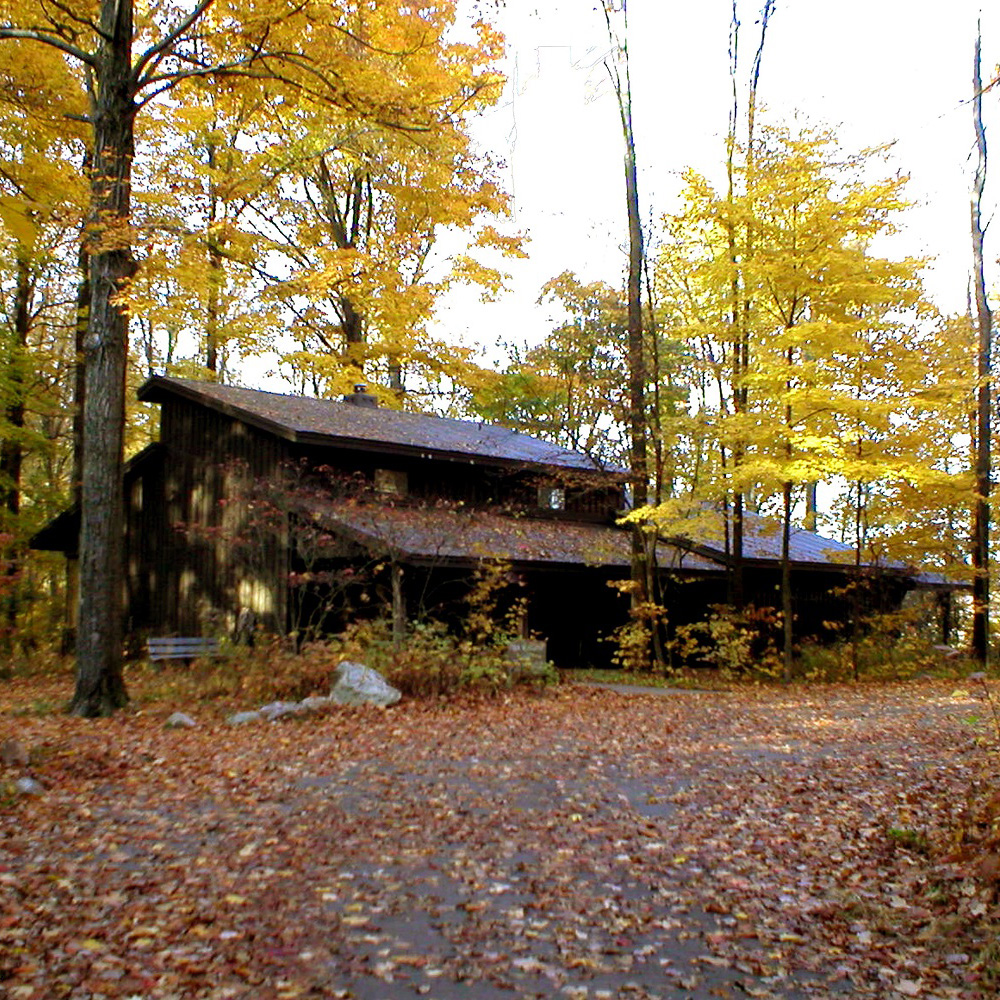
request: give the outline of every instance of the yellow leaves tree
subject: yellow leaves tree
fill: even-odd
[[[122,492],[121,487],[125,380],[129,327],[129,296],[138,268],[133,191],[138,119],[153,106],[184,106],[185,91],[201,80],[217,88],[259,88],[273,105],[336,126],[342,135],[375,127],[420,143],[455,132],[463,112],[499,81],[472,49],[448,49],[444,75],[438,62],[443,25],[455,12],[452,0],[435,0],[419,6],[320,0],[78,0],[40,4],[33,0],[0,1],[0,48],[18,53],[6,64],[28,73],[35,55],[47,59],[54,54],[67,65],[85,97],[82,115],[87,148],[89,317],[84,346],[86,382],[83,404],[84,441],[82,466],[81,595],[77,645],[77,682],[72,711],[87,716],[111,712],[127,699],[121,673]],[[221,216],[208,213],[204,246],[210,282],[222,287],[213,253],[222,257],[218,226]],[[481,37],[490,44],[497,42],[484,27]],[[78,128],[66,119],[64,136]],[[463,89],[455,95],[456,76]],[[280,145],[272,133],[270,147]]]
[[[54,473],[70,464],[72,450],[58,445],[70,437],[72,395],[65,388],[72,385],[75,363],[72,335],[77,282],[77,245],[86,197],[78,172],[84,153],[80,127],[66,126],[61,117],[82,111],[82,90],[57,53],[50,52],[24,66],[24,53],[13,46],[0,46],[0,339],[0,547],[4,553],[0,637],[5,644],[12,641],[18,608],[26,540],[41,519],[52,514],[63,477]]]
[[[521,254],[519,242],[498,232],[490,222],[507,212],[507,201],[488,156],[474,151],[467,130],[468,118],[498,99],[504,82],[492,67],[502,52],[502,39],[483,22],[476,23],[468,40],[457,40],[454,4],[436,4],[395,26],[391,43],[408,45],[406,62],[387,57],[390,41],[375,42],[375,26],[368,25],[373,63],[383,63],[385,76],[403,78],[410,90],[421,93],[440,117],[437,127],[397,129],[378,122],[330,119],[325,109],[295,110],[284,116],[284,175],[288,186],[273,225],[262,227],[289,277],[272,287],[270,294],[294,315],[288,331],[300,346],[285,359],[327,394],[348,391],[352,382],[374,376],[400,398],[406,371],[431,381],[442,372],[456,374],[451,351],[430,341],[426,325],[439,295],[455,282],[496,289],[503,276],[470,253],[456,256],[432,278],[430,256],[443,229],[463,229],[473,234],[473,248],[498,255]],[[385,87],[385,80],[372,78],[373,93]]]
[[[819,479],[839,484],[860,498],[853,535],[859,564],[893,556],[873,551],[862,528],[864,491],[872,483],[925,481],[947,473],[937,458],[901,432],[914,420],[912,401],[917,375],[912,363],[928,337],[919,284],[919,262],[881,257],[875,248],[905,208],[902,177],[870,180],[881,153],[877,150],[847,157],[831,134],[761,128],[752,156],[744,156],[735,195],[717,193],[704,178],[690,174],[685,211],[664,221],[667,230],[680,237],[659,262],[659,291],[675,320],[675,329],[692,344],[694,399],[715,440],[713,461],[699,465],[699,481],[687,484],[700,501],[723,505],[726,496],[741,494],[760,510],[772,509],[775,496],[783,523],[784,615],[786,634],[786,669],[790,669],[792,616],[788,541],[798,492]],[[734,286],[741,290],[743,338],[733,337],[727,298]],[[736,244],[730,239],[733,232],[753,235]],[[741,364],[734,364],[733,351],[742,351]],[[740,463],[730,460],[738,447]]]

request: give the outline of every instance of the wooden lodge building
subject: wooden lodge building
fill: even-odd
[[[615,523],[626,504],[626,470],[597,467],[589,457],[498,426],[380,408],[363,386],[341,401],[307,398],[172,377],[153,377],[139,389],[139,399],[160,405],[160,438],[126,464],[127,627],[132,636],[231,635],[248,615],[266,632],[286,633],[314,626],[331,633],[361,615],[460,620],[477,567],[503,561],[502,600],[524,599],[523,629],[548,641],[548,657],[561,667],[607,663],[612,649],[605,638],[628,618],[628,599],[610,584],[629,576],[630,535]],[[699,621],[726,598],[727,556],[721,543],[676,538],[657,545],[657,560],[672,623]],[[792,534],[793,587],[798,634],[820,634],[825,621],[848,615],[846,600],[836,595],[851,574],[849,546],[798,529]],[[761,519],[748,519],[744,577],[747,600],[759,606],[778,606],[780,536]],[[70,510],[34,538],[34,547],[76,555],[78,516]],[[895,605],[919,581],[901,569],[881,577],[884,602]]]

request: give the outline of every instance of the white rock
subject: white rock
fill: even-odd
[[[330,707],[333,703],[330,697],[316,695],[307,697],[300,702],[300,706],[303,710],[311,712],[322,711]]]
[[[344,660],[335,670],[336,681],[331,690],[330,697],[336,703],[346,705],[371,704],[387,706],[397,703],[401,697],[401,692],[386,682],[380,673],[362,664]]]
[[[15,782],[15,786],[18,792],[25,795],[39,796],[43,794],[45,789],[39,782],[32,778],[28,777],[21,777]]]
[[[243,711],[232,714],[226,718],[226,722],[231,725],[237,726],[259,721],[264,718],[259,711]]]
[[[293,714],[298,714],[301,710],[299,704],[295,702],[276,701],[263,706],[257,710],[260,715],[269,721],[273,721],[279,718]]]
[[[166,728],[192,728],[196,727],[196,722],[192,717],[182,712],[175,712],[166,720],[164,724]]]

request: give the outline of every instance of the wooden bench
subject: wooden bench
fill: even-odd
[[[216,657],[220,655],[220,644],[218,638],[196,637],[166,637],[164,638],[149,638],[147,642],[148,656],[151,661],[164,660],[179,660],[192,661],[200,658],[211,657]]]

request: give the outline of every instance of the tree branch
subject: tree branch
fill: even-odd
[[[149,48],[139,57],[133,69],[133,78],[136,83],[137,89],[152,81],[156,77],[151,77],[141,81],[143,68],[154,60],[158,63],[160,58],[202,15],[216,0],[200,0],[195,9],[170,32],[157,43]]]
[[[57,49],[91,67],[96,67],[96,56],[78,47],[67,42],[58,36],[34,29],[21,29],[9,25],[0,27],[0,39],[17,39],[30,40],[45,44]]]
[[[65,15],[69,20],[81,25],[94,32],[107,41],[111,41],[109,37],[94,20],[83,17],[71,9],[69,5],[61,0],[40,0],[40,4],[48,21],[55,27],[62,28],[66,26],[58,24],[52,14],[46,11],[45,8],[51,6]]]

